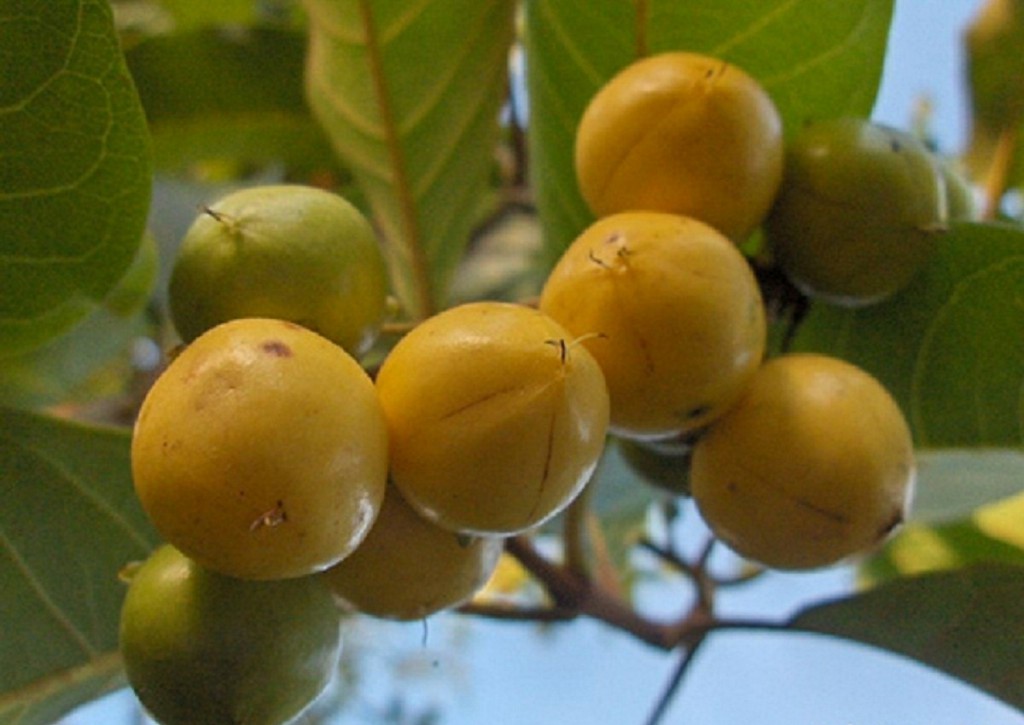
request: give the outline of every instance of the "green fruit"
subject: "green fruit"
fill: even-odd
[[[627,465],[645,482],[656,488],[675,496],[686,496],[690,495],[689,471],[691,444],[680,437],[666,439],[646,440],[618,439],[618,449]]]
[[[387,477],[387,428],[371,379],[359,364],[339,346],[292,322],[247,317],[218,325],[197,338],[172,361],[147,393],[135,425],[131,453],[134,487],[142,506],[164,538],[204,566],[230,576],[254,579],[273,579],[306,575],[327,568],[349,553],[368,532],[383,499]]]
[[[327,588],[315,577],[272,582],[253,582],[226,577],[203,569],[168,544],[159,549],[135,572],[123,605],[120,622],[120,648],[129,683],[144,706],[162,725],[269,725],[288,722],[306,708],[324,689],[334,674],[341,648],[339,613]]]
[[[320,189],[298,185],[271,185],[235,191],[203,211],[190,227],[180,247],[170,278],[169,301],[171,318],[182,339],[188,342],[219,323],[242,317],[282,318],[306,326],[358,356],[367,350],[376,337],[386,309],[387,279],[384,262],[375,233],[366,218],[344,198]]]
[[[738,403],[696,442],[692,455],[691,484],[693,498],[710,528],[738,553],[767,566],[782,569],[806,569],[828,565],[866,551],[887,537],[906,515],[916,475],[911,432],[897,404],[878,381],[860,368],[841,360],[817,354],[793,354],[774,358],[763,365]]]
[[[877,302],[904,288],[931,256],[948,219],[945,187],[938,165],[930,151],[909,134],[861,119],[845,118],[809,124],[787,148],[785,173],[781,191],[765,224],[766,237],[780,267],[804,293],[838,304],[856,306]]]
[[[336,598],[344,607],[373,616],[403,620],[419,619],[464,602],[485,585],[496,567],[503,548],[502,539],[461,535],[440,527],[416,513],[406,502],[394,486],[389,486],[380,512],[369,534],[354,552],[326,571],[323,576]]]

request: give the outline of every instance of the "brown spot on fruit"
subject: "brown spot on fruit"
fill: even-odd
[[[280,357],[289,357],[293,354],[291,348],[283,342],[278,340],[270,340],[261,344],[260,349],[268,354]]]

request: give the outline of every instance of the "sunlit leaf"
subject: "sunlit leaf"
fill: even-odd
[[[0,408],[0,521],[0,626],[0,722],[49,723],[63,711],[90,698],[118,681],[117,632],[120,607],[125,588],[117,574],[126,563],[144,558],[158,540],[135,498],[130,478],[129,437],[126,431],[90,427]]]
[[[871,645],[906,656],[965,681],[1018,708],[1024,708],[1024,632],[1020,625],[1021,603],[1024,599],[1024,566],[993,564],[899,579],[858,595],[807,607],[789,623],[794,629],[836,636]]]
[[[149,140],[144,115],[124,63],[107,1],[49,2],[10,0],[0,5],[0,203],[0,357],[24,352],[63,332],[89,314],[119,280],[130,263],[142,237],[150,196]]]
[[[360,0],[353,2],[306,0],[311,32],[307,76],[308,96],[336,151],[363,190],[383,231],[395,290],[410,316],[420,317],[441,304],[476,220],[477,200],[485,193],[499,134],[499,110],[506,93],[509,46],[512,40],[514,4],[503,0]]]
[[[617,0],[531,0],[526,3],[527,70],[530,105],[531,180],[537,192],[538,208],[548,236],[548,256],[552,261],[592,218],[577,190],[572,167],[572,151],[576,126],[589,99],[609,77],[640,55],[675,49],[703,52],[733,62],[761,81],[778,105],[789,134],[807,120],[844,115],[866,115],[871,111],[880,78],[893,5],[892,0],[864,0],[826,4],[816,0],[771,0],[755,3],[744,0],[723,0],[712,3],[690,3],[671,0],[648,0],[634,3]]]

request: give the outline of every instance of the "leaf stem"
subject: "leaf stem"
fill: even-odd
[[[388,239],[388,243],[402,243],[409,264],[410,282],[413,288],[413,303],[416,307],[408,312],[415,318],[424,319],[430,316],[435,310],[430,267],[420,229],[417,223],[417,212],[411,184],[402,147],[398,137],[398,129],[383,68],[382,54],[378,41],[378,30],[369,0],[360,0],[359,9],[365,31],[366,46],[372,80],[384,131],[386,144],[395,178],[393,184],[400,210],[401,228],[399,240]]]
[[[984,187],[984,206],[982,214],[983,220],[991,221],[997,218],[1002,200],[1010,183],[1010,177],[1016,158],[1020,135],[1020,126],[1015,124],[1003,129],[998,138],[985,180]]]

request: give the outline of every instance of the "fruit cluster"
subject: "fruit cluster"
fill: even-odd
[[[134,573],[122,617],[122,645],[128,677],[144,705],[162,722],[281,722],[297,714],[322,688],[340,647],[337,616],[348,609],[386,618],[417,619],[468,600],[494,572],[505,537],[532,530],[565,509],[587,484],[611,434],[627,444],[636,462],[672,457],[672,487],[691,494],[715,533],[742,555],[776,568],[824,566],[871,547],[902,520],[914,471],[912,438],[898,407],[879,382],[849,363],[819,355],[782,355],[766,360],[768,321],[760,287],[741,245],[763,228],[767,252],[805,293],[844,303],[866,304],[896,293],[925,261],[946,218],[945,185],[932,156],[911,138],[858,120],[812,123],[787,145],[776,105],[755,80],[729,63],[689,53],[668,53],[637,62],[612,79],[594,98],[578,126],[576,157],[579,188],[597,218],[567,249],[548,276],[536,306],[484,300],[452,307],[420,322],[393,345],[372,379],[359,361],[376,338],[386,313],[387,276],[374,232],[361,213],[338,196],[304,186],[272,186],[238,192],[203,210],[182,244],[168,290],[172,319],[186,344],[150,389],[133,430],[132,467],[138,499],[167,543]]]

